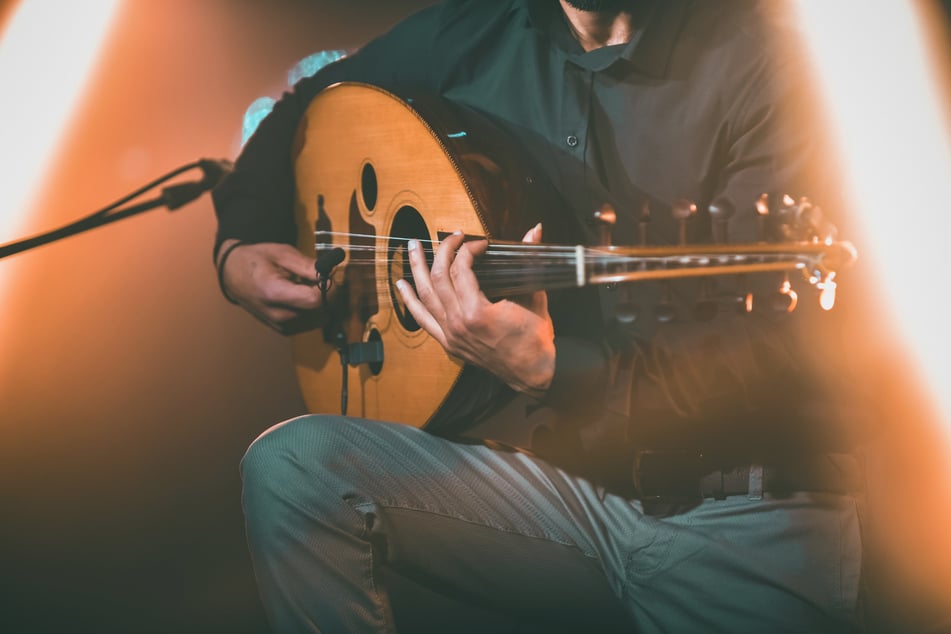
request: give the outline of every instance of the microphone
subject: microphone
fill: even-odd
[[[228,174],[233,170],[233,162],[223,159],[200,159],[196,165],[204,172],[201,180],[170,186],[162,189],[160,197],[165,207],[169,210],[175,210],[194,200],[204,193],[211,190]]]

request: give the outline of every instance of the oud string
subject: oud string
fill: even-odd
[[[542,289],[553,290],[578,287],[576,260],[578,251],[573,247],[524,243],[491,244],[473,263],[473,269],[483,293],[492,298],[523,296]],[[351,244],[347,247],[327,243],[315,245],[315,251],[325,248],[342,248],[350,254],[349,260],[339,266],[354,273],[347,281],[351,294],[357,287],[362,295],[354,299],[365,305],[373,301],[386,307],[392,307],[394,296],[398,300],[399,294],[391,284],[399,276],[413,284],[412,274],[404,250],[400,261],[394,260],[392,247],[383,249],[374,244]],[[710,260],[721,263],[729,259],[722,254],[701,255],[688,258],[681,256],[646,257],[599,253],[595,250],[584,252],[585,266],[598,273],[628,272],[632,270],[671,269],[673,263],[680,268],[691,265],[695,268],[708,264]],[[785,258],[780,254],[772,253],[762,257],[734,256],[733,264],[743,264],[753,260],[795,262],[800,260]],[[438,242],[430,240],[418,240],[430,257]],[[406,242],[412,238],[391,237],[389,242]],[[350,235],[352,237],[376,240],[375,236]],[[387,257],[381,262],[377,256],[386,251]],[[393,275],[394,266],[398,267],[397,275]],[[378,268],[382,274],[374,275]],[[801,259],[802,254],[793,254]]]
[[[654,269],[664,267],[701,267],[713,264],[720,265],[778,262],[808,262],[818,259],[816,255],[792,250],[785,252],[756,252],[732,254],[699,252],[688,254],[651,256],[643,254],[628,255],[622,252],[599,252],[595,247],[584,250],[583,261],[586,266],[593,265],[608,269],[629,270],[633,265],[645,269]],[[536,274],[547,267],[574,266],[577,258],[577,250],[573,247],[554,245],[532,245],[496,244],[490,243],[486,250],[476,256],[474,264],[480,275]],[[330,243],[317,243],[314,252],[318,252],[323,248],[341,248],[351,256],[346,266],[377,266],[376,256],[384,251],[390,256],[397,252],[402,255],[405,251],[358,243],[342,246]],[[419,240],[428,257],[435,255],[437,241]],[[392,240],[408,241],[409,239],[400,238]],[[388,257],[388,263],[393,264],[393,259]],[[363,257],[369,253],[373,258]]]

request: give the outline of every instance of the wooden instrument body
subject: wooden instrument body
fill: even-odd
[[[452,396],[464,367],[407,317],[398,300],[393,283],[406,273],[405,239],[412,237],[437,243],[442,235],[455,231],[491,238],[517,240],[543,216],[538,206],[548,202],[527,165],[501,147],[507,143],[504,135],[475,113],[440,101],[406,101],[373,86],[344,83],[327,88],[312,101],[301,123],[294,152],[298,246],[304,254],[315,254],[315,227],[333,230],[332,244],[317,245],[317,251],[340,246],[347,258],[334,270],[335,301],[344,316],[343,330],[349,342],[381,341],[384,352],[383,364],[348,365],[349,415],[418,426],[426,425]],[[342,380],[341,364],[335,346],[317,329],[294,337],[295,362],[305,402],[311,411],[331,413],[339,409]]]

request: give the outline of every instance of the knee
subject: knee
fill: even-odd
[[[339,444],[337,437],[340,427],[338,417],[313,415],[295,418],[276,425],[265,432],[252,442],[241,461],[240,468],[245,489],[258,487],[269,483],[273,486],[284,487],[299,478],[306,478],[312,481],[332,458],[334,446]]]
[[[311,522],[318,518],[329,520],[341,512],[343,506],[344,486],[337,474],[340,447],[347,443],[347,420],[338,417],[322,416],[304,416],[277,425],[258,437],[250,446],[241,462],[242,491],[242,504],[249,536],[254,541],[272,541],[276,533],[293,532],[300,522]]]

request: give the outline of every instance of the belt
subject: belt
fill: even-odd
[[[700,450],[650,450],[637,452],[633,465],[633,482],[639,498],[646,500],[715,498],[722,499],[732,495],[746,495],[754,499],[762,498],[763,493],[782,495],[800,491],[830,492],[844,494],[861,492],[864,480],[860,463],[855,455],[844,453],[813,453],[765,458],[746,459]]]

